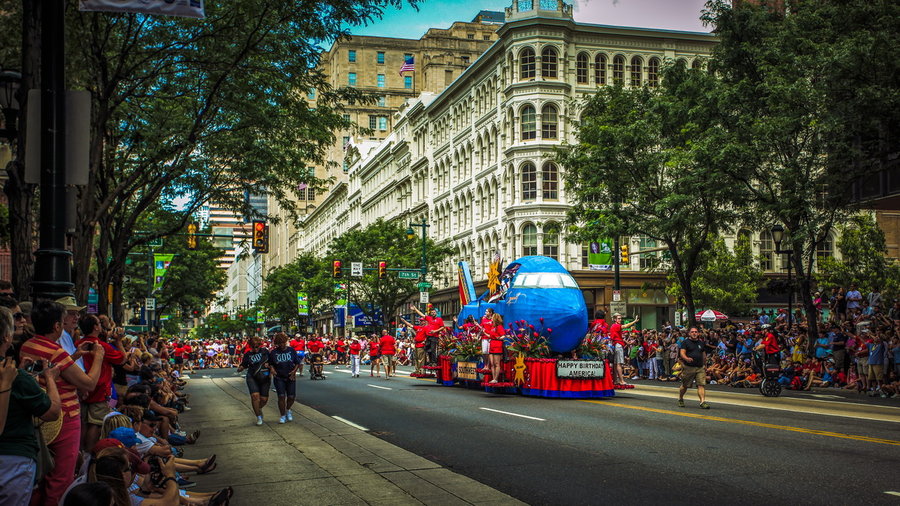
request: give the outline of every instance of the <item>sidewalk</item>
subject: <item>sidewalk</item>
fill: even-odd
[[[206,492],[232,485],[235,492],[232,504],[237,505],[389,505],[489,505],[524,504],[518,500],[471,479],[452,472],[432,462],[300,404],[293,406],[294,422],[278,424],[277,399],[273,394],[264,410],[266,425],[255,426],[243,378],[202,379],[194,376],[185,391],[191,394],[191,411],[182,414],[183,425],[189,430],[202,429],[202,434],[197,444],[185,448],[186,458],[201,458],[217,453],[218,468],[213,473],[189,478],[199,484],[192,490]]]

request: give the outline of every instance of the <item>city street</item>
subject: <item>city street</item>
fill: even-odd
[[[726,500],[734,504],[791,503],[822,504],[844,502],[849,498],[871,504],[897,504],[900,487],[895,474],[900,464],[900,409],[895,401],[826,392],[792,393],[772,400],[755,392],[712,387],[708,397],[713,409],[699,410],[695,391],[688,391],[686,408],[676,407],[677,389],[666,384],[641,385],[610,400],[552,400],[487,394],[482,391],[438,386],[434,382],[410,378],[403,374],[391,379],[367,377],[351,378],[348,369],[327,367],[328,381],[299,380],[298,401],[324,414],[343,420],[384,440],[530,504],[571,504],[603,501],[689,503]],[[203,372],[204,376],[223,377],[238,390],[243,389],[243,381],[230,370]],[[269,425],[276,418],[267,414]]]

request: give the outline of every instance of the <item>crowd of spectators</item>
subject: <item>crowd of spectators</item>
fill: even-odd
[[[106,316],[85,314],[72,297],[18,303],[8,282],[0,282],[0,468],[0,505],[127,505],[228,504],[233,491],[229,488],[210,493],[188,492],[196,483],[186,478],[216,470],[216,455],[187,459],[185,447],[196,442],[200,431],[191,432],[180,424],[179,415],[190,408],[188,396],[182,391],[186,383],[174,363],[174,345],[153,334],[129,335]]]

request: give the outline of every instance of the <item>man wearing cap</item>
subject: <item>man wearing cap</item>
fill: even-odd
[[[69,296],[55,300],[66,308],[66,313],[63,322],[63,332],[59,339],[59,343],[66,352],[71,355],[76,365],[84,371],[86,370],[80,354],[77,354],[77,349],[74,343],[73,336],[77,327],[78,320],[80,313],[86,306],[78,306],[75,297]]]

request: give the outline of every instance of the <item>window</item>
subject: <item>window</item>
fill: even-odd
[[[378,119],[378,129],[382,131],[386,131],[387,129],[387,117],[385,116],[379,116]]]
[[[529,224],[524,227],[522,232],[523,256],[536,255],[538,254],[537,241],[537,230],[536,226],[532,224]]]
[[[544,164],[542,171],[542,196],[544,200],[558,200],[558,195],[559,173],[557,166],[553,163],[549,162]]]
[[[534,50],[531,48],[526,48],[521,51],[519,56],[520,62],[520,79],[534,79],[536,71],[535,54]]]
[[[470,57],[468,56],[462,56],[461,59],[463,64],[465,65],[469,65],[470,63]]]
[[[823,242],[817,245],[816,258],[817,261],[820,261],[825,258],[832,258],[834,255],[834,239],[830,235],[825,238]]]
[[[556,106],[548,104],[543,107],[541,116],[542,124],[541,128],[542,132],[542,139],[558,139],[558,115]]]
[[[576,82],[579,84],[588,84],[588,55],[585,53],[578,53],[576,60]]]
[[[657,87],[659,83],[659,68],[660,64],[659,59],[655,58],[650,58],[648,65],[648,82],[649,86],[653,87]]]
[[[467,39],[470,40],[474,40],[475,38],[475,34],[473,33],[468,33],[467,35]]]
[[[349,50],[348,53],[348,61],[352,63],[356,62],[356,51],[354,50]]]
[[[702,62],[700,58],[697,58],[693,60],[691,67],[693,69],[701,69],[702,67]]]
[[[595,59],[595,81],[598,86],[606,84],[607,68],[607,59],[606,55],[602,54],[598,54]]]
[[[582,245],[581,252],[581,269],[588,269],[589,265],[588,257],[589,251],[589,247],[586,245]]]
[[[643,70],[642,66],[644,61],[639,57],[632,57],[631,64],[631,86],[638,87],[643,86],[643,76],[642,74]]]
[[[386,101],[386,97],[382,95],[377,98],[377,105],[380,107],[385,107]]]
[[[373,115],[369,115],[369,129],[375,130],[377,128],[378,124],[378,116]]]
[[[536,112],[534,107],[530,105],[527,105],[521,109],[521,136],[522,140],[530,140],[536,138]]]
[[[558,61],[556,48],[548,47],[543,49],[541,59],[542,78],[557,78],[558,74]]]
[[[522,200],[534,200],[537,196],[537,173],[535,165],[527,161],[521,168],[522,194]]]
[[[483,40],[487,41],[491,40],[491,39],[490,35],[483,35]]]
[[[404,76],[404,88],[407,89],[412,89],[413,85],[413,83],[412,76]]]
[[[649,253],[639,253],[639,266],[642,270],[655,268],[657,262],[658,252],[653,252]],[[642,250],[657,247],[657,241],[644,236],[639,237],[639,250]]]
[[[760,268],[764,271],[770,271],[774,270],[774,244],[770,232],[764,231],[759,234],[760,262]]]
[[[352,72],[348,74],[348,85],[351,86],[356,86],[357,84],[357,77],[356,73]]]
[[[343,120],[348,122],[352,119],[351,118],[350,114],[343,114]]]
[[[378,51],[377,54],[377,64],[384,64],[385,62],[385,53],[382,51]]]
[[[385,87],[385,75],[383,74],[377,74],[377,87],[381,88]]]
[[[308,100],[312,100],[311,101],[315,100],[316,96],[316,90],[313,88],[308,91],[307,96]]]
[[[624,85],[624,76],[625,58],[620,55],[616,55],[613,60],[613,83],[616,85]]]
[[[348,136],[344,136],[342,146],[345,150],[350,141],[350,137]]]
[[[543,255],[558,260],[559,253],[559,226],[554,223],[546,225],[543,237]]]

